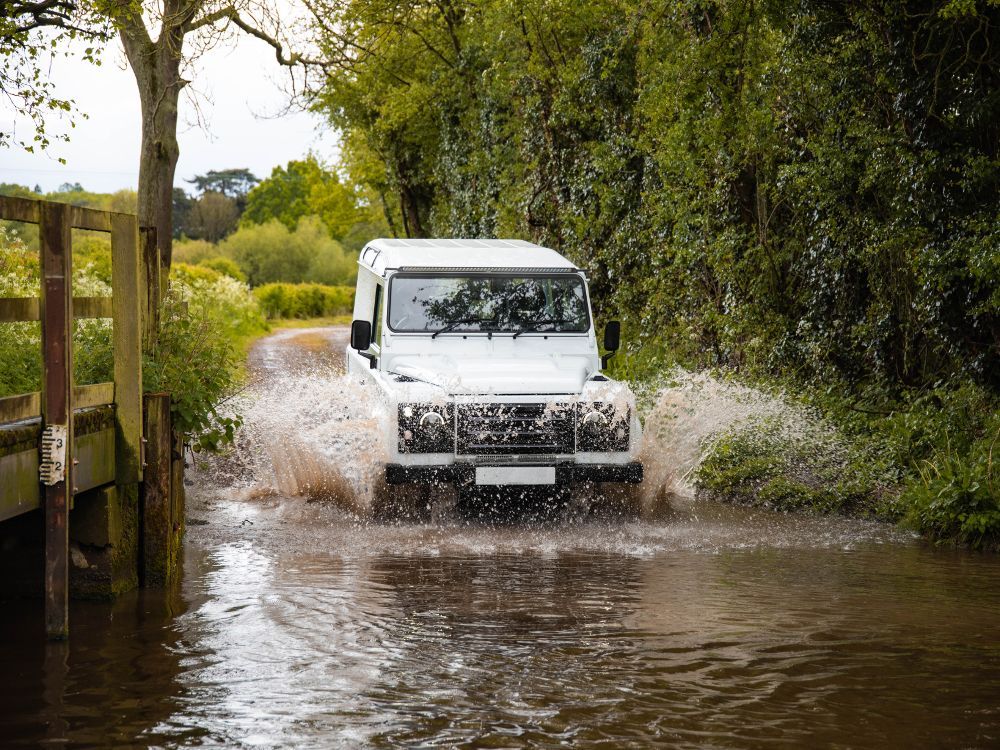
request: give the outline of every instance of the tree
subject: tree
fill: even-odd
[[[188,83],[181,74],[184,62],[230,31],[242,32],[271,46],[280,65],[290,67],[310,62],[300,54],[289,52],[283,38],[277,13],[272,7],[256,0],[229,2],[225,0],[164,0],[161,4],[147,0],[131,4],[122,4],[115,7],[113,19],[138,86],[142,119],[139,178],[138,213],[140,223],[157,229],[157,251],[164,268],[170,266],[173,232],[173,185],[179,149],[176,135],[180,92]]]
[[[192,238],[206,240],[210,242],[217,242],[221,240],[236,228],[239,218],[239,211],[235,200],[218,192],[207,192],[193,202],[185,229],[185,233]]]
[[[340,131],[348,173],[385,199],[407,235],[523,236],[561,250],[590,272],[595,309],[622,312],[640,336],[691,366],[729,366],[853,388],[900,392],[931,388],[938,380],[970,376],[1000,392],[1000,90],[1000,4],[994,0],[915,0],[911,2],[699,0],[695,2],[500,0],[316,0],[312,6],[329,74],[314,93],[314,105]]]
[[[214,192],[219,193],[235,200],[241,214],[246,206],[246,194],[261,181],[246,168],[220,170],[211,170],[204,175],[198,175],[186,181],[192,184],[199,193]]]
[[[275,218],[263,224],[242,226],[218,245],[221,255],[234,259],[252,286],[275,282],[297,283],[307,281],[329,284],[352,284],[356,275],[356,257],[351,253],[347,253],[340,244],[331,238],[320,220],[315,217],[304,217],[292,232]]]
[[[327,114],[332,124],[344,133],[345,159],[353,172],[363,163],[372,187],[386,205],[385,194],[392,194],[404,235],[423,237],[429,233],[436,185],[435,172],[441,126],[454,112],[440,105],[453,100],[456,90],[471,95],[476,66],[466,59],[464,26],[467,16],[475,14],[475,5],[444,0],[405,0],[391,4],[368,0],[316,0],[310,4],[322,54],[327,59],[329,74],[313,97],[314,108]]]
[[[71,39],[83,39],[90,43],[83,53],[84,60],[98,64],[97,51],[112,36],[109,22],[92,13],[90,6],[71,0],[0,0],[0,94],[9,102],[12,111],[21,113],[31,121],[34,131],[30,140],[17,140],[18,145],[30,152],[36,148],[45,149],[52,145],[45,119],[53,113],[73,113],[73,101],[56,96],[53,82],[40,72],[43,67],[42,59]],[[0,131],[0,147],[9,147],[14,140],[14,133]],[[54,137],[65,142],[69,137],[63,133]]]
[[[174,187],[172,195],[172,205],[173,239],[178,239],[185,234],[190,220],[190,214],[194,204],[194,200],[181,188]]]
[[[309,265],[309,255],[304,248],[291,242],[291,232],[279,222],[273,220],[265,224],[241,228],[221,243],[220,252],[234,259],[252,286],[275,281],[302,282]]]
[[[343,184],[336,173],[322,165],[314,155],[310,154],[305,160],[292,161],[285,167],[275,167],[270,176],[254,188],[247,197],[247,206],[242,220],[248,224],[262,224],[275,218],[292,231],[303,217],[311,215],[320,217],[334,238],[339,239],[359,220],[359,213],[356,198],[351,189]]]

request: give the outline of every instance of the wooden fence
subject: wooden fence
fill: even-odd
[[[155,340],[160,283],[158,262],[145,263],[141,242],[156,242],[151,232],[140,232],[136,216],[45,201],[0,197],[0,218],[39,225],[41,285],[39,298],[0,298],[0,322],[40,321],[43,365],[41,391],[0,398],[0,424],[8,433],[7,452],[0,452],[0,522],[41,507],[44,517],[44,581],[46,630],[51,637],[65,637],[68,632],[69,555],[69,513],[76,495],[101,487],[105,495],[114,495],[125,513],[140,512],[139,488],[144,468],[142,353]],[[113,330],[114,381],[88,385],[73,384],[73,320],[81,318],[111,318]],[[72,297],[72,237],[73,228],[110,233],[112,261],[112,297]],[[30,436],[40,433],[41,450]],[[104,409],[106,419],[92,416]]]

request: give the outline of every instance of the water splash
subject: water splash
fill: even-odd
[[[779,422],[787,431],[815,432],[814,419],[803,409],[793,405],[779,395],[770,395],[752,387],[724,381],[705,373],[694,373],[678,369],[671,373],[646,401],[651,403],[645,416],[641,459],[644,465],[645,477],[642,490],[644,507],[650,511],[673,500],[689,500],[694,498],[693,475],[710,449],[713,438],[735,428],[768,422]]]
[[[380,476],[386,456],[380,439],[387,416],[384,408],[371,389],[344,375],[330,372],[295,374],[268,379],[258,384],[233,404],[234,411],[242,415],[245,422],[231,450],[225,455],[208,459],[203,465],[215,485],[223,484],[256,495],[276,494],[334,503],[361,515],[368,514],[383,491]]]
[[[382,471],[386,458],[382,439],[389,416],[371,386],[362,385],[328,362],[318,368],[312,360],[284,370],[265,358],[258,382],[233,406],[245,419],[231,452],[202,462],[209,469],[212,484],[241,489],[249,496],[281,495],[331,503],[362,516],[369,516],[388,504],[403,508],[427,503],[426,490],[385,486]],[[717,436],[739,426],[778,421],[787,431],[816,432],[815,418],[782,397],[703,374],[677,369],[657,384],[636,387],[644,419],[641,456],[646,478],[640,487],[605,487],[602,494],[619,507],[641,507],[646,517],[658,517],[694,497],[693,475]],[[273,351],[264,349],[284,361],[289,351]],[[272,337],[279,346],[292,336]],[[296,338],[296,350],[304,351]]]

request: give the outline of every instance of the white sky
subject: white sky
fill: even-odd
[[[192,124],[196,115],[188,96],[181,94],[179,135],[180,153],[175,184],[191,191],[185,179],[212,169],[248,168],[261,179],[269,175],[273,167],[304,156],[310,149],[328,161],[336,157],[336,139],[320,118],[298,111],[270,118],[284,109],[287,99],[281,88],[286,73],[276,63],[272,49],[261,42],[244,36],[232,43],[209,51],[197,63],[193,74],[187,76],[201,96],[201,107],[207,130]],[[124,55],[116,41],[106,50],[101,68],[76,59],[56,58],[50,70],[59,97],[72,98],[89,119],[78,118],[69,143],[54,143],[47,154],[29,154],[16,147],[0,150],[0,182],[13,182],[50,191],[67,182],[78,182],[89,191],[108,192],[137,185],[140,123],[137,89],[131,70],[125,68]],[[10,128],[15,116],[6,102],[0,105],[0,130]],[[30,124],[18,118],[16,136],[27,141],[33,134]],[[54,119],[49,127],[52,132],[67,128]],[[66,159],[66,165],[58,164],[57,157]]]

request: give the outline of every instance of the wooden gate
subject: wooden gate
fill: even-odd
[[[140,244],[140,230],[135,216],[43,201],[0,196],[0,218],[39,225],[41,281],[39,298],[0,298],[0,322],[41,321],[43,371],[41,391],[0,398],[0,425],[23,422],[23,430],[11,429],[14,450],[0,456],[0,522],[40,507],[44,510],[44,576],[46,629],[50,637],[65,637],[68,632],[69,546],[68,514],[74,495],[102,486],[112,486],[123,503],[136,503],[143,472],[143,425],[142,356],[144,335],[150,338],[148,309],[157,307],[160,301],[147,299],[147,289],[159,290],[159,263],[144,264]],[[77,387],[73,382],[73,322],[75,318],[111,318],[113,323],[114,381]],[[112,258],[112,297],[72,297],[72,228],[110,233]],[[82,415],[103,410],[109,412],[107,420],[89,418],[86,434],[74,434]],[[41,452],[29,436],[41,432]],[[147,285],[148,274],[158,275]]]

